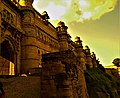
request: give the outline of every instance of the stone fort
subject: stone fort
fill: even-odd
[[[57,25],[57,27],[54,27],[49,21],[49,16],[45,10],[41,15],[37,10],[33,8],[32,4],[34,0],[0,0],[0,75],[7,75],[28,74],[26,75],[33,74],[38,74],[40,69],[42,68],[41,83],[41,91],[42,95],[41,98],[89,98],[87,91],[85,78],[84,75],[84,70],[86,70],[86,66],[87,67],[91,68],[99,66],[99,62],[96,58],[95,54],[90,52],[90,50],[88,46],[86,46],[84,50],[80,37],[76,37],[74,42],[71,39],[71,37],[67,31],[68,27],[66,26],[64,22],[60,21]]]

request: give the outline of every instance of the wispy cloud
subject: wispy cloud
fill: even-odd
[[[117,0],[56,0],[58,1],[54,0],[42,0],[38,1],[36,0],[34,3],[35,8],[39,11],[41,12],[45,10],[49,13],[50,13],[51,19],[55,20],[57,19],[61,19],[66,21],[67,22],[76,21],[83,22],[85,20],[90,20],[90,19],[94,20],[98,19],[103,15],[108,12],[112,11],[114,8],[117,2]]]

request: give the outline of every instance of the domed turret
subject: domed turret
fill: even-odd
[[[81,37],[76,36],[75,38],[75,42],[78,43],[82,42],[80,38]]]
[[[60,46],[60,51],[68,50],[68,42],[70,41],[70,37],[68,33],[67,32],[68,27],[64,25],[66,24],[65,23],[61,21],[57,24],[56,30],[57,30],[58,39]]]
[[[89,48],[86,44],[85,49],[89,49]]]
[[[19,4],[22,6],[27,6],[32,7],[32,4],[34,0],[19,0]]]
[[[75,43],[81,47],[82,48],[83,48],[82,43],[82,39],[81,41],[80,37],[76,36],[75,39]]]
[[[68,28],[69,27],[65,26],[65,23],[61,21],[57,24],[57,28],[56,28],[58,32],[61,32],[62,30],[62,32],[67,34],[67,30]]]
[[[76,36],[75,39],[75,41],[80,41],[80,37]]]
[[[90,55],[90,49],[86,44],[85,49],[85,51],[86,55]]]
[[[65,24],[65,23],[61,21],[56,25],[61,27],[66,25]]]

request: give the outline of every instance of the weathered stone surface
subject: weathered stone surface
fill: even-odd
[[[55,98],[65,98],[63,97],[72,98],[89,98],[87,92],[86,84],[84,76],[84,72],[81,65],[79,63],[79,59],[77,59],[77,57],[74,53],[73,51],[69,50],[65,51],[58,52],[46,54],[43,55],[43,64],[42,71],[43,69],[42,78],[43,84],[41,85],[43,90],[42,89],[42,93],[46,92],[47,96],[47,98],[49,98],[53,97],[54,94],[55,96]],[[42,98],[46,98],[46,95],[42,94]],[[48,86],[48,84],[50,88],[49,91],[47,87],[45,90],[45,86],[49,87]],[[51,88],[56,88],[54,89],[54,93],[53,95],[49,95],[53,93],[53,89]],[[53,84],[50,84],[50,80],[54,81],[53,82]],[[74,56],[74,60],[73,58]]]
[[[1,78],[1,80],[0,80],[3,84],[3,90],[4,88],[6,98],[40,98],[41,96],[41,87],[40,89],[41,85],[40,84],[41,80],[39,76],[30,76],[26,77],[20,77],[6,78]]]
[[[40,98],[40,94],[39,92],[41,86],[41,94],[42,98],[90,98],[87,92],[86,81],[84,76],[84,72],[87,68],[91,69],[95,67],[99,67],[99,62],[96,58],[95,54],[91,54],[90,50],[88,46],[84,50],[82,44],[82,40],[77,36],[75,42],[72,41],[70,36],[67,31],[68,27],[66,26],[64,22],[59,22],[56,28],[49,22],[49,16],[46,11],[41,14],[33,8],[32,4],[34,0],[0,0],[0,55],[2,59],[0,61],[0,69],[2,70],[0,73],[4,71],[7,76],[9,72],[5,68],[11,67],[9,63],[4,64],[1,62],[5,59],[14,64],[13,70],[14,74],[18,74],[22,73],[23,75],[27,74],[32,75],[39,75],[42,79],[40,85],[40,80],[37,78],[28,77],[23,79],[23,77],[18,77],[10,79],[3,81],[5,86],[6,96],[13,98]],[[103,93],[99,92],[99,96],[103,96]],[[18,92],[22,94],[18,97]],[[38,90],[33,94],[34,90]],[[115,92],[113,92],[114,97],[115,96]],[[19,86],[16,82],[20,83]],[[17,89],[21,86],[20,90]],[[8,83],[12,83],[9,86]],[[36,89],[36,85],[38,85],[37,89]],[[17,92],[13,90],[19,90]],[[14,91],[13,95],[11,91]],[[25,91],[26,95],[23,93]],[[36,81],[32,80],[36,79]],[[19,80],[25,81],[23,82]],[[28,88],[27,90],[24,88]],[[41,73],[42,70],[42,75]]]

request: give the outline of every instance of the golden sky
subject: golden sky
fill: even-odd
[[[34,8],[40,12],[41,13],[46,10],[48,13],[50,17],[50,23],[51,21],[53,25],[56,26],[57,22],[61,20],[64,21],[69,28],[68,32],[72,37],[73,40],[75,36],[80,36],[83,41],[83,46],[87,45],[90,47],[91,51],[94,51],[99,59],[100,59],[100,63],[104,65],[104,66],[108,65],[112,65],[112,60],[117,57],[120,57],[120,19],[119,21],[120,15],[120,0],[34,0],[34,5],[33,3]]]

